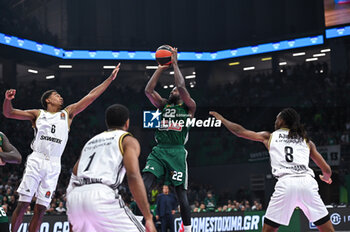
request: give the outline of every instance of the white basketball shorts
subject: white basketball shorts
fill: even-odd
[[[310,222],[315,222],[323,218],[329,214],[318,192],[319,188],[317,182],[313,177],[309,175],[297,176],[290,176],[286,175],[278,179],[278,182],[276,183],[275,190],[270,200],[266,213],[265,217],[273,222],[283,225],[288,225],[295,208],[298,207],[302,210]]]
[[[135,217],[128,207],[124,205],[124,203],[121,197],[117,198],[115,191],[106,185],[102,184],[90,184],[72,188],[67,194],[67,213],[69,222],[72,223],[73,231],[78,232],[110,232],[114,231],[123,232],[133,232],[145,231],[144,226]]]
[[[36,152],[34,152],[28,156],[22,180],[17,190],[20,196],[18,201],[27,202],[31,202],[33,196],[35,195],[37,199],[36,203],[44,206],[49,207],[52,197],[56,188],[59,176],[61,170],[60,157],[50,157],[43,154]]]

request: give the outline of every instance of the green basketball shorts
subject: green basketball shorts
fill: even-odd
[[[164,180],[164,184],[169,185],[178,186],[182,185],[186,190],[188,183],[187,162],[186,160],[187,156],[187,152],[183,145],[163,145],[159,144],[153,148],[150,154],[147,159],[146,165],[142,172],[150,172],[156,176],[158,180]]]

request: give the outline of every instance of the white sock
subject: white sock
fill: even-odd
[[[191,232],[191,225],[190,225],[185,226],[184,224],[184,232]]]

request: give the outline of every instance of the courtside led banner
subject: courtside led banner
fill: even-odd
[[[77,59],[100,60],[155,60],[155,51],[118,51],[96,50],[66,50],[49,45],[38,43],[37,42],[0,33],[0,44],[2,44],[30,51],[65,59]],[[308,37],[263,44],[232,49],[212,52],[178,52],[178,59],[184,61],[213,61],[232,58],[266,53],[285,50],[317,45],[320,45],[324,43],[324,39],[323,35],[317,35],[319,36]]]
[[[257,232],[262,230],[263,222],[265,211],[250,211],[246,212],[199,213],[191,213],[192,232],[217,232],[234,231]],[[69,232],[69,223],[66,215],[44,215],[43,222],[40,227],[39,232]],[[315,225],[309,222],[301,210],[296,209],[294,212],[288,227],[282,225],[279,229],[279,232],[314,231],[318,231]],[[350,208],[331,208],[333,209],[328,209],[331,221],[336,231],[350,231]],[[23,222],[20,226],[18,232],[27,232],[30,220],[32,216],[25,215]],[[175,214],[175,218],[174,222],[175,226],[175,232],[179,232],[181,225],[181,219],[179,214]]]
[[[333,38],[346,36],[350,36],[350,26],[345,26],[347,27],[342,27],[327,29],[326,32],[326,38],[328,39]]]

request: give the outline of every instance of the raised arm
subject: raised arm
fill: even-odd
[[[89,92],[88,94],[79,101],[66,107],[66,109],[69,115],[70,119],[72,119],[86,108],[93,102],[103,93],[116,77],[119,71],[120,67],[120,62],[108,78],[102,83]]]
[[[159,95],[159,93],[154,90],[160,77],[164,70],[165,70],[170,66],[163,65],[159,65],[157,70],[154,73],[148,82],[145,88],[145,93],[148,98],[150,101],[156,108],[161,109],[165,105],[167,100]]]
[[[39,114],[39,110],[24,110],[14,109],[12,105],[12,101],[15,97],[16,91],[15,89],[9,89],[11,90],[7,90],[5,94],[5,98],[3,104],[3,115],[8,118],[16,119],[21,120],[30,120],[33,124]]]
[[[310,150],[310,156],[311,158],[321,170],[322,171],[322,175],[319,175],[320,179],[328,184],[330,184],[332,183],[331,174],[332,176],[332,171],[330,167],[326,162],[322,156],[317,150],[317,149],[315,145],[311,140],[308,144],[309,144]]]
[[[268,144],[270,137],[270,133],[266,131],[259,132],[255,132],[250,130],[245,129],[244,127],[238,124],[231,122],[218,113],[210,110],[209,114],[213,116],[218,120],[222,120],[221,121],[227,129],[237,136],[240,137],[250,140],[255,141],[263,142],[267,149],[269,149],[269,145]]]
[[[3,140],[2,143],[3,141],[2,150],[0,147],[0,160],[4,162],[1,163],[7,163],[20,164],[22,160],[22,157],[18,150],[11,144],[6,136],[6,135],[1,132],[0,133],[1,135]]]
[[[123,139],[122,143],[124,154],[123,160],[127,175],[129,188],[135,200],[145,219],[146,223],[146,231],[156,231],[153,222],[152,215],[150,211],[150,207],[148,202],[145,188],[144,183],[141,176],[139,166],[139,162],[138,158],[140,153],[140,146],[137,140],[130,136],[128,136]]]
[[[175,84],[179,92],[181,98],[185,104],[189,109],[189,112],[192,116],[193,117],[196,110],[196,104],[194,100],[191,97],[188,91],[187,91],[184,78],[179,68],[178,63],[177,56],[178,56],[177,52],[177,48],[174,48],[172,52],[172,63],[174,70]]]

